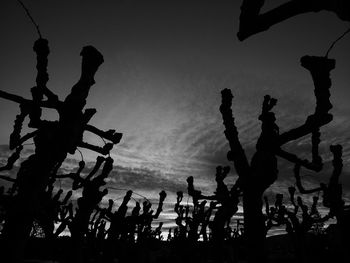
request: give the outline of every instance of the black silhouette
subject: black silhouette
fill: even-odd
[[[336,218],[336,228],[340,235],[340,244],[346,244],[349,239],[349,228],[348,224],[349,214],[349,207],[345,205],[345,202],[342,197],[342,186],[339,182],[339,178],[341,174],[343,166],[342,155],[342,145],[331,145],[330,150],[333,155],[333,171],[330,177],[328,184],[320,183],[320,187],[312,189],[305,189],[301,183],[300,168],[297,164],[294,169],[294,173],[296,180],[296,184],[300,193],[305,194],[317,192],[323,192],[322,201],[323,206],[329,208],[328,214],[322,218],[318,214],[315,208],[318,198],[314,196],[314,202],[309,215],[315,217],[317,222],[324,222],[331,218]],[[348,249],[345,246],[341,245],[334,252],[337,256],[337,258],[346,260],[349,255]],[[304,205],[299,200],[298,204],[303,209],[303,216],[308,214]]]
[[[82,71],[80,79],[73,87],[70,93],[63,102],[45,86],[48,80],[47,65],[47,57],[49,53],[48,41],[41,38],[34,43],[34,50],[37,55],[37,71],[36,86],[31,89],[33,99],[29,100],[0,90],[0,97],[13,101],[20,104],[20,113],[16,118],[13,132],[10,137],[10,149],[16,149],[15,155],[11,156],[7,168],[11,168],[14,159],[19,158],[19,152],[24,141],[33,138],[35,146],[35,153],[22,163],[15,182],[15,187],[17,194],[9,211],[3,232],[8,244],[9,260],[17,258],[23,250],[26,240],[29,236],[33,220],[40,211],[40,200],[49,184],[51,178],[55,175],[68,153],[73,154],[77,147],[84,147],[100,153],[104,155],[108,154],[112,147],[120,141],[122,135],[112,130],[104,132],[87,123],[97,111],[93,109],[87,109],[83,111],[90,88],[95,82],[94,75],[103,61],[102,55],[92,46],[84,47],[81,53],[82,58]],[[82,141],[83,131],[90,131],[112,142],[100,147],[88,144]],[[59,113],[59,121],[47,121],[41,119],[42,108],[53,108]],[[22,137],[20,135],[22,124],[26,116],[30,116],[28,126],[37,130]],[[43,100],[44,96],[48,99]]]
[[[238,132],[235,126],[231,108],[232,100],[233,97],[230,90],[226,89],[222,90],[222,103],[220,107],[225,128],[225,135],[228,140],[230,146],[230,150],[227,155],[229,161],[233,161],[239,178],[236,183],[243,192],[243,199],[245,232],[248,242],[248,246],[251,250],[252,262],[261,262],[264,252],[265,227],[262,211],[262,196],[264,192],[277,178],[278,173],[277,166],[277,156],[278,156],[311,170],[318,171],[322,170],[322,159],[318,152],[318,146],[320,142],[320,137],[319,128],[332,120],[332,115],[327,112],[333,107],[329,100],[330,94],[329,90],[331,83],[329,72],[335,67],[335,61],[324,57],[316,57],[304,56],[301,60],[302,66],[310,71],[314,82],[315,88],[314,92],[316,99],[316,106],[314,114],[308,117],[303,125],[284,133],[279,134],[279,128],[275,122],[275,115],[271,110],[276,105],[277,100],[267,95],[265,96],[262,108],[262,112],[258,119],[262,122],[261,129],[261,133],[256,145],[256,152],[253,157],[250,164],[240,143],[238,137]],[[312,161],[302,160],[295,155],[285,151],[280,147],[289,142],[309,134],[312,134]]]
[[[321,1],[307,0],[303,1],[299,0],[290,0],[273,9],[262,14],[260,11],[265,4],[265,0],[243,0],[241,7],[240,22],[239,31],[237,35],[239,40],[243,40],[257,33],[267,30],[272,26],[297,15],[312,12],[318,12],[323,10],[333,12],[343,21],[350,21],[350,3],[346,0],[319,0]]]
[[[96,171],[101,164],[99,161],[101,158],[98,157],[94,168],[86,178],[76,177],[73,183],[73,191],[83,186],[82,196],[77,200],[78,204],[76,214],[73,219],[70,226],[70,230],[73,243],[73,247],[76,258],[71,262],[82,262],[82,244],[84,240],[84,235],[87,234],[90,221],[90,217],[94,210],[98,205],[101,201],[103,197],[109,192],[106,188],[101,192],[99,188],[106,184],[104,180],[108,175],[113,168],[113,159],[109,157],[105,159],[102,156],[102,160],[106,162],[105,163],[100,175],[93,177]]]
[[[220,109],[230,150],[226,157],[232,162],[239,177],[231,188],[224,182],[230,171],[230,167],[217,166],[215,175],[216,189],[212,195],[205,195],[196,188],[193,176],[187,177],[187,204],[183,202],[184,194],[178,190],[174,210],[177,216],[175,220],[176,228],[168,228],[166,241],[163,234],[164,223],[159,221],[167,194],[164,190],[159,193],[158,208],[152,211],[152,202],[145,197],[142,201],[133,199],[136,193],[129,189],[116,209],[118,201],[110,199],[106,202],[109,191],[106,180],[113,168],[114,160],[109,156],[113,146],[121,141],[122,135],[114,130],[103,131],[88,124],[96,109],[84,109],[90,89],[95,82],[94,77],[103,60],[102,54],[92,46],[85,46],[81,52],[82,60],[81,77],[63,101],[47,87],[49,76],[47,70],[49,50],[48,41],[42,37],[38,26],[23,3],[19,1],[36,28],[39,38],[34,44],[37,61],[36,85],[31,90],[31,100],[0,90],[0,97],[18,103],[20,111],[15,120],[8,147],[13,151],[0,171],[11,170],[19,157],[26,141],[33,139],[35,152],[22,162],[16,178],[1,174],[0,178],[13,184],[6,193],[4,187],[0,187],[0,245],[3,262],[24,262],[32,255],[60,262],[168,262],[266,262],[271,259],[267,253],[267,235],[272,228],[284,227],[293,247],[293,261],[298,262],[339,260],[345,262],[350,256],[346,245],[350,236],[350,210],[342,195],[342,186],[339,179],[343,166],[341,145],[329,146],[333,156],[333,170],[328,183],[322,183],[314,189],[304,189],[300,172],[302,168],[318,172],[323,169],[323,161],[319,152],[320,128],[332,121],[330,95],[330,71],[335,68],[335,60],[328,58],[328,54],[334,45],[344,34],[331,45],[325,57],[303,56],[300,64],[310,72],[314,83],[316,103],[315,112],[307,118],[304,124],[281,134],[273,110],[278,101],[267,94],[264,98],[260,115],[261,133],[256,144],[256,152],[249,162],[240,141],[231,108],[233,96],[229,89],[223,89]],[[302,1],[292,0],[264,14],[259,13],[265,2],[244,0],[241,8],[239,39],[243,40],[295,15],[324,10],[336,13],[341,20],[349,21],[350,2],[343,0]],[[295,187],[289,187],[289,200],[285,203],[283,194],[276,194],[273,207],[264,193],[278,178],[277,156],[294,164]],[[84,160],[80,161],[76,171],[68,174],[59,174],[61,166],[68,154],[74,154],[79,147],[87,148],[99,154],[93,167],[87,174]],[[282,148],[285,144],[311,134],[311,160],[304,160]],[[83,135],[86,130],[109,141],[102,147],[83,142]],[[59,117],[58,121],[42,120],[42,111],[46,108],[57,110]],[[234,221],[241,198],[243,202],[244,218]],[[35,130],[21,137],[22,127],[27,116],[29,120],[28,127]],[[71,183],[71,189],[55,187],[56,179]],[[322,193],[322,203],[318,195],[314,196],[311,206],[303,195]],[[155,249],[167,250],[167,254],[154,258]],[[321,204],[328,209],[327,215],[322,215],[319,208]],[[318,249],[319,256],[309,255],[317,250],[307,251],[310,246]],[[328,219],[334,219],[336,223],[326,227]],[[81,190],[81,197],[72,198],[75,194]],[[340,245],[333,245],[331,237]],[[265,213],[261,210],[265,201]],[[67,232],[71,236],[63,237]]]
[[[347,209],[342,199],[341,186],[338,181],[342,167],[342,148],[340,145],[330,146],[333,157],[333,172],[330,178],[328,186],[322,182],[319,187],[312,189],[305,189],[302,184],[300,174],[300,164],[295,164],[294,173],[296,180],[296,186],[302,195],[323,192],[323,206],[329,208],[328,214],[322,216],[318,210],[319,200],[319,196],[313,196],[313,201],[310,207],[305,204],[299,195],[296,202],[295,199],[296,187],[288,187],[291,203],[293,208],[292,210],[283,205],[283,194],[277,194],[274,207],[270,207],[267,197],[265,195],[266,227],[266,231],[273,227],[285,225],[288,234],[293,243],[297,262],[309,262],[310,258],[305,247],[306,247],[311,234],[319,240],[327,238],[328,234],[324,223],[331,218],[337,218],[336,229],[341,233],[340,237],[341,245],[346,243],[349,236],[345,234],[347,230],[342,227],[346,226],[343,221],[347,213]],[[341,261],[347,258],[347,252],[345,247],[341,246],[333,250],[330,257]]]

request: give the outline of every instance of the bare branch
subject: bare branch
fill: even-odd
[[[86,130],[93,133],[97,135],[114,143],[115,144],[119,143],[121,139],[123,134],[121,133],[115,132],[115,130],[111,130],[105,131],[99,129],[94,126],[88,124],[87,126],[86,124],[85,130]]]
[[[41,39],[42,37],[42,36],[38,25],[33,18],[28,9],[21,0],[17,0],[23,8],[25,11],[27,15],[28,16],[35,27],[38,34]]]
[[[312,163],[307,160],[303,159],[305,160],[300,159],[297,155],[287,152],[281,149],[279,149],[276,153],[276,155],[282,158],[286,159],[286,160],[304,167],[308,169],[313,171],[318,172],[322,169],[322,165],[320,165],[317,163]]]
[[[228,141],[230,146],[230,150],[227,156],[229,160],[233,161],[238,175],[244,177],[249,172],[250,168],[245,152],[239,140],[237,127],[235,126],[235,122],[234,118],[232,114],[232,108],[231,110],[233,96],[230,89],[225,89],[221,91],[222,97],[222,102],[220,108],[220,112],[221,112],[225,129],[224,133]]]
[[[30,106],[35,105],[33,104],[38,104],[39,107],[49,108],[58,110],[61,107],[62,103],[61,101],[51,101],[47,100],[38,102],[34,102],[31,100],[26,99],[20,96],[13,94],[0,90],[0,98],[1,98],[15,102],[21,104],[26,104]]]
[[[350,32],[350,28],[348,29],[340,36],[334,41],[332,43],[326,53],[325,57],[329,57],[328,56],[330,52],[338,41],[340,41],[344,36]]]

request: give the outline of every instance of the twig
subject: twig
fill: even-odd
[[[77,147],[77,149],[80,154],[82,162],[83,160],[84,162],[84,158],[82,153]]]
[[[33,18],[28,9],[21,0],[17,0],[21,6],[22,6],[25,11],[27,15],[28,16],[35,27],[38,34],[41,40],[42,38],[42,36],[38,25]]]
[[[350,28],[348,28],[343,34],[334,41],[333,41],[331,45],[327,51],[325,57],[328,58],[329,53],[333,48],[337,42],[341,40],[344,36],[350,32]]]
[[[119,188],[111,187],[106,187],[109,189],[117,190],[124,191],[128,191],[128,189]],[[132,193],[141,197],[145,199],[149,202],[151,203],[149,199],[146,197],[140,194],[133,191],[132,192]]]

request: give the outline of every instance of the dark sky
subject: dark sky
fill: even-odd
[[[99,111],[91,122],[103,129],[115,128],[124,134],[122,142],[113,152],[115,163],[125,176],[121,180],[116,174],[111,182],[150,194],[163,188],[171,193],[182,187],[185,191],[185,177],[193,175],[198,186],[209,193],[214,190],[215,166],[227,163],[225,158],[228,146],[223,134],[223,128],[219,109],[221,88],[231,88],[234,94],[234,112],[240,132],[242,142],[251,157],[259,130],[258,116],[263,96],[267,93],[279,99],[276,114],[282,131],[302,123],[314,109],[313,86],[309,73],[299,65],[299,59],[304,55],[324,55],[331,42],[345,31],[349,24],[339,21],[335,15],[325,12],[302,15],[286,21],[242,42],[236,38],[240,1],[188,0],[184,1],[122,0],[109,1],[76,0],[24,1],[39,25],[43,36],[48,39],[51,50],[49,61],[50,80],[48,86],[63,99],[79,76],[80,62],[79,52],[84,45],[94,45],[104,55],[105,61],[96,75],[96,85],[92,88],[88,101],[88,107],[94,107]],[[35,83],[35,55],[31,48],[38,35],[16,0],[2,0],[0,6],[0,31],[2,37],[0,43],[0,56],[2,60],[0,84],[2,90],[29,97],[29,90]],[[341,143],[344,147],[344,183],[350,185],[349,147],[350,109],[349,105],[350,55],[349,47],[350,36],[336,45],[330,56],[337,59],[337,67],[332,73],[333,82],[332,95],[334,122],[323,129],[321,150],[326,161],[323,179],[330,170],[328,146],[333,143]],[[6,147],[18,106],[13,103],[1,100],[0,107],[0,144],[4,150],[2,156],[6,156]],[[291,166],[281,161],[279,182],[275,185],[276,189],[283,189],[291,184]],[[309,137],[288,146],[291,151],[302,154],[309,151]],[[285,1],[266,1],[266,10]],[[86,140],[101,145],[100,139],[86,134]],[[84,151],[85,158],[93,161],[94,155]],[[66,163],[65,169],[75,168],[74,162]],[[52,112],[46,112],[48,118],[56,115]],[[233,183],[235,171],[228,180]],[[317,176],[312,175],[310,181],[317,180]],[[69,157],[75,159],[80,158],[77,154]]]

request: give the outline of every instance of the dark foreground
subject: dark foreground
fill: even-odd
[[[156,240],[149,240],[145,242],[136,244],[132,243],[119,242],[115,243],[111,246],[107,241],[99,242],[95,241],[86,242],[84,249],[84,262],[88,263],[107,262],[129,263],[133,262],[148,263],[158,263],[167,262],[171,263],[194,262],[202,263],[217,262],[246,262],[247,255],[246,254],[243,240],[236,240],[228,242],[221,246],[217,246],[217,244],[200,242],[194,243],[175,241],[167,242]],[[30,240],[25,252],[25,262],[54,262],[61,263],[70,262],[72,250],[70,238],[63,237],[58,239],[50,241],[44,239],[34,238]],[[337,244],[330,244],[328,237],[322,237],[308,236],[302,246],[304,262],[327,262],[331,261],[338,262],[342,261],[337,253]],[[267,248],[269,256],[269,262],[301,262],[295,252],[295,248],[290,237],[286,235],[269,237],[267,241]],[[0,247],[3,248],[3,241],[1,240]]]

